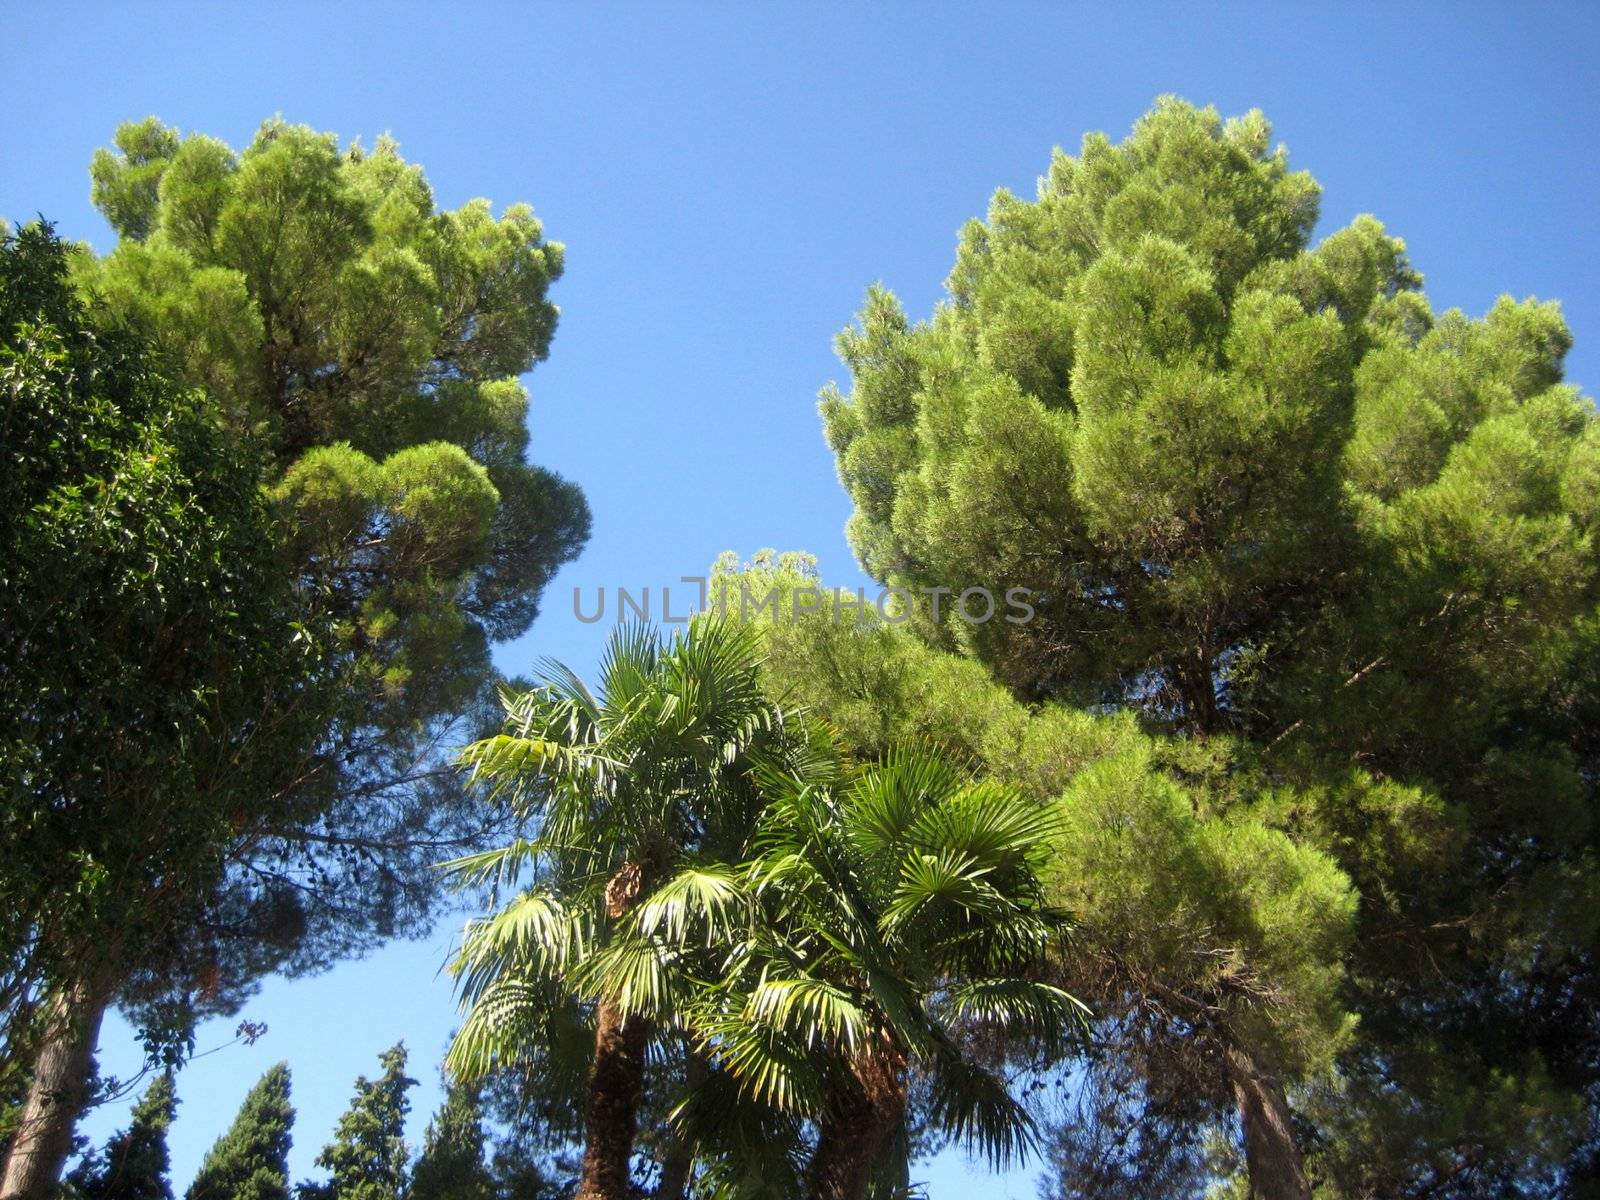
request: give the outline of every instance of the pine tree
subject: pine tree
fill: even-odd
[[[122,237],[107,257],[79,256],[76,281],[105,316],[142,332],[160,347],[177,378],[212,397],[227,432],[267,456],[266,483],[290,546],[280,568],[300,587],[306,626],[330,654],[321,725],[292,778],[265,802],[243,803],[233,861],[249,863],[181,942],[194,948],[182,974],[204,975],[212,1007],[224,1007],[267,970],[311,971],[383,938],[425,929],[441,890],[432,867],[483,830],[482,811],[461,802],[458,779],[436,747],[470,739],[485,713],[498,714],[490,646],[527,630],[547,580],[586,540],[590,516],[580,489],[529,460],[528,392],[517,377],[547,358],[558,315],[547,293],[562,273],[564,254],[524,203],[495,214],[485,199],[441,211],[423,172],[386,136],[370,149],[274,119],[240,152],[196,132],[182,137],[153,118],[118,128],[115,148],[94,157],[94,197]],[[276,707],[307,708],[310,699],[297,694]]]
[[[408,1200],[494,1200],[496,1193],[495,1181],[486,1159],[486,1140],[477,1087],[450,1080],[444,1102],[426,1130],[423,1149],[412,1171]]]
[[[407,1053],[402,1042],[379,1055],[384,1072],[375,1082],[359,1076],[351,1105],[340,1119],[333,1142],[326,1146],[315,1161],[331,1173],[328,1183],[305,1185],[301,1190],[304,1200],[397,1200],[405,1192],[409,1154],[404,1138],[404,1123],[410,1107],[407,1093],[417,1082],[405,1074]]]
[[[1296,842],[1242,805],[1202,748],[1152,737],[1129,715],[1086,712],[1058,703],[1028,706],[993,681],[980,663],[929,646],[904,627],[835,619],[827,604],[805,613],[800,589],[821,590],[810,555],[761,553],[742,569],[731,555],[714,566],[711,595],[737,612],[737,592],[779,597],[766,628],[768,688],[826,719],[861,756],[875,759],[906,739],[941,744],[1055,812],[1058,832],[1048,854],[1047,881],[1053,897],[1072,917],[1073,931],[1055,967],[1073,989],[1091,1000],[1106,1051],[1074,1081],[1092,1126],[1071,1131],[1078,1146],[1097,1139],[1115,1151],[1097,1164],[1071,1159],[1075,1167],[1133,1177],[1136,1194],[1165,1194],[1158,1182],[1188,1175],[1207,1131],[1234,1102],[1223,1055],[1241,1045],[1309,1072],[1324,1068],[1348,1039],[1351,1021],[1341,1002],[1340,954],[1348,942],[1356,897],[1331,857]]]
[[[132,331],[158,348],[163,369],[204,408],[203,433],[251,462],[236,493],[263,512],[268,531],[235,548],[152,519],[153,547],[109,538],[132,561],[152,560],[150,596],[174,595],[166,570],[215,549],[216,575],[238,574],[264,556],[263,584],[212,586],[197,597],[223,610],[288,590],[294,624],[283,640],[292,651],[317,650],[309,682],[299,652],[252,670],[243,648],[191,644],[208,626],[172,603],[151,605],[149,629],[119,653],[103,652],[97,604],[142,618],[147,611],[76,571],[53,574],[74,603],[53,610],[68,634],[8,616],[0,666],[26,675],[1,687],[0,743],[20,746],[0,762],[0,778],[29,783],[0,842],[26,850],[0,884],[82,873],[38,895],[122,898],[99,879],[102,835],[137,831],[133,848],[102,856],[133,876],[141,921],[110,933],[70,926],[69,946],[94,948],[93,963],[51,976],[48,1005],[9,1004],[7,1013],[41,1012],[38,1036],[0,1039],[0,1072],[29,1071],[29,1131],[10,1156],[3,1195],[36,1200],[57,1181],[83,1097],[90,1047],[107,1007],[121,1006],[160,1057],[180,1059],[195,1019],[235,1008],[263,974],[312,971],[382,940],[426,930],[442,893],[431,865],[479,839],[494,819],[468,803],[441,747],[472,739],[496,705],[491,646],[526,631],[548,579],[586,540],[590,515],[579,489],[528,460],[527,392],[517,378],[547,356],[558,313],[547,294],[564,258],[525,204],[495,214],[485,199],[440,212],[422,172],[386,137],[370,150],[270,120],[244,151],[149,120],[125,126],[92,166],[93,196],[122,238],[110,255],[74,254],[76,280],[100,329]],[[46,646],[125,704],[144,705],[161,690],[123,677],[148,657],[177,673],[193,661],[251,681],[251,704],[218,706],[199,685],[174,690],[216,725],[217,752],[195,745],[185,720],[148,718],[177,748],[115,720],[101,737],[74,684],[41,689],[10,642]],[[116,766],[102,776],[128,783],[136,820],[58,824],[78,798],[37,802],[30,759],[66,747],[89,769],[101,761],[82,749],[127,746],[162,764],[159,785],[201,774],[194,787],[147,786]],[[172,839],[200,864],[151,861],[143,836],[175,825],[133,805],[192,792],[221,835]],[[0,916],[0,954],[21,954],[50,923],[27,894]],[[52,415],[32,381],[64,374],[22,337],[26,409]],[[0,296],[7,352],[34,280]],[[171,504],[153,511],[169,523],[211,520],[216,506]],[[173,455],[136,457],[152,477],[172,474]],[[44,437],[43,446],[68,453],[96,438]],[[30,490],[35,474],[13,469],[3,482]],[[6,511],[30,513],[36,501],[23,494]],[[104,357],[101,338],[71,359]],[[252,749],[246,776],[237,747]],[[52,718],[36,735],[36,711]]]
[[[913,626],[927,643],[977,662],[1018,701],[1057,703],[1076,720],[1118,711],[1140,735],[1050,791],[1065,807],[1061,900],[1085,914],[1079,946],[1106,950],[1102,1010],[1163,1024],[1167,1050],[1202,1049],[1194,1080],[1239,1114],[1254,1195],[1431,1195],[1546,1194],[1598,1178],[1600,872],[1595,854],[1600,752],[1596,617],[1600,596],[1600,425],[1592,402],[1562,380],[1572,336],[1556,304],[1500,297],[1482,318],[1432,310],[1401,243],[1367,215],[1313,243],[1320,189],[1273,141],[1260,112],[1234,120],[1166,98],[1119,144],[1091,134],[1076,157],[1058,151],[1031,201],[1002,190],[961,235],[945,304],[917,323],[881,288],[838,342],[852,382],[822,396],[825,430],[855,508],[848,529],[860,563],[879,580],[917,594]],[[985,618],[984,598],[1029,588],[1030,619]],[[1180,1078],[1174,1059],[1143,1057],[1147,1084]],[[1204,921],[1207,896],[1237,900]],[[1315,937],[1294,936],[1297,922],[1316,915]]]
[[[69,1179],[73,1194],[80,1200],[171,1200],[172,1192],[168,1177],[169,1159],[166,1137],[177,1103],[171,1074],[158,1075],[135,1106],[129,1128],[113,1136],[102,1150],[86,1159]]]
[[[289,1200],[288,1161],[294,1112],[290,1102],[290,1074],[286,1063],[281,1063],[268,1070],[247,1095],[231,1128],[210,1148],[184,1200]]]

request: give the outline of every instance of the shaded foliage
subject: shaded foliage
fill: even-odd
[[[129,1127],[113,1136],[100,1151],[85,1158],[67,1179],[67,1195],[84,1200],[171,1200],[173,1194],[168,1177],[170,1163],[166,1137],[177,1103],[171,1074],[157,1075],[133,1109]]]
[[[375,1080],[358,1077],[352,1102],[339,1121],[334,1138],[319,1154],[316,1165],[329,1171],[329,1182],[302,1185],[296,1193],[305,1200],[398,1200],[406,1192],[409,1152],[404,1139],[404,1123],[410,1107],[407,1092],[417,1081],[404,1074],[408,1055],[402,1043],[379,1055],[384,1074]]]

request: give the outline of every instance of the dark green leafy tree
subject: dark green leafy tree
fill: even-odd
[[[1132,829],[1150,829],[1116,876],[1090,874],[1078,882],[1146,921],[1168,894],[1140,876],[1176,851],[1203,878],[1208,820],[1280,849],[1262,861],[1305,866],[1308,898],[1338,890],[1315,856],[1336,865],[1355,899],[1348,938],[1330,928],[1298,965],[1272,952],[1273,904],[1248,917],[1261,958],[1210,980],[1134,962],[1105,988],[1146,1012],[1154,984],[1169,988],[1167,1032],[1210,1046],[1242,1119],[1250,1186],[1257,1196],[1306,1196],[1313,1181],[1332,1195],[1548,1195],[1595,1177],[1596,1046],[1595,683],[1600,433],[1592,405],[1561,380],[1570,334],[1554,304],[1501,298],[1482,319],[1432,311],[1399,242],[1368,216],[1312,245],[1318,192],[1310,176],[1291,171],[1259,113],[1234,121],[1167,99],[1120,146],[1091,135],[1077,157],[1058,153],[1032,202],[1004,192],[962,233],[945,305],[918,325],[880,288],[839,343],[852,386],[823,394],[825,430],[855,505],[849,535],[872,575],[910,589],[949,588],[939,609],[921,594],[914,622],[924,640],[975,660],[1018,698],[1137,717],[1150,767],[1102,765],[1072,787],[1085,821],[1099,828],[1113,803]],[[1315,1044],[1260,1024],[1210,1021],[1218,981],[1231,996],[1260,994],[1252,1012],[1325,1012]],[[1032,589],[1033,620],[964,621],[954,602],[974,587]],[[1243,855],[1234,886],[1263,900],[1266,874]],[[1332,1019],[1341,1006],[1359,1022],[1347,1037]]]
[[[274,707],[280,697],[308,694],[322,661],[283,563],[275,516],[260,489],[260,460],[220,432],[208,402],[163,375],[144,341],[87,312],[68,284],[66,253],[47,227],[34,224],[0,246],[0,674],[0,1070],[19,1101],[2,1190],[5,1197],[41,1195],[59,1178],[77,1113],[88,1097],[93,1043],[106,1005],[130,986],[129,960],[154,973],[182,967],[170,933],[191,922],[220,884],[239,815],[295,767],[294,740],[308,733],[295,706]]]
[[[1042,1200],[1140,1200],[1153,1195],[1169,1200],[1223,1200],[1211,1190],[1219,1178],[1232,1179],[1237,1173],[1237,1161],[1224,1161],[1216,1151],[1226,1146],[1210,1121],[1209,1107],[1203,1100],[1183,1105],[1181,1096],[1140,1076],[1138,1062],[1126,1054],[1094,1054],[1053,1083],[1035,1102],[1047,1097],[1040,1115],[1048,1122],[1047,1153],[1038,1194]]]
[[[481,1112],[492,1139],[489,1155],[497,1195],[507,1200],[561,1200],[571,1193],[580,1172],[583,1087],[593,1046],[592,1030],[575,1020],[570,1028],[545,1040],[544,1055],[527,1054],[514,1066],[496,1069],[475,1085]],[[571,1067],[551,1069],[551,1057],[569,1060]]]
[[[494,700],[489,645],[527,629],[547,579],[587,538],[588,510],[575,487],[527,461],[527,395],[516,377],[546,356],[557,313],[546,294],[563,261],[525,205],[495,216],[485,200],[439,213],[423,175],[383,139],[372,152],[275,120],[241,153],[200,135],[181,137],[152,119],[119,129],[116,149],[95,156],[93,193],[122,239],[108,257],[76,256],[76,280],[102,326],[117,325],[154,342],[177,383],[203,390],[223,442],[265,464],[250,481],[251,498],[263,482],[275,510],[274,529],[250,547],[284,547],[262,596],[290,587],[307,641],[320,651],[314,685],[303,687],[297,665],[258,670],[266,700],[213,718],[278,768],[204,790],[230,831],[219,859],[224,877],[200,909],[141,938],[79,938],[103,959],[92,987],[55,989],[58,1034],[7,1044],[8,1066],[30,1072],[40,1093],[75,1096],[83,1087],[48,1082],[38,1064],[83,1080],[94,1026],[113,998],[135,1015],[159,1056],[178,1060],[197,1016],[233,1010],[265,972],[309,970],[427,925],[439,896],[431,863],[470,847],[485,833],[483,812],[461,802],[459,782],[439,751],[476,735]],[[29,834],[6,843],[28,847],[30,861],[74,863],[75,844],[57,855]],[[51,1145],[65,1144],[76,1101],[36,1128]],[[209,547],[215,541],[185,536],[174,545]],[[187,753],[186,772],[213,759]],[[137,707],[150,688],[122,692]],[[184,827],[147,819],[140,829]]]
[[[409,1152],[404,1139],[404,1122],[411,1106],[407,1094],[416,1081],[405,1074],[407,1052],[401,1043],[379,1055],[383,1073],[377,1080],[358,1078],[350,1108],[341,1116],[334,1138],[319,1154],[316,1164],[330,1172],[328,1183],[302,1185],[298,1193],[305,1200],[398,1200],[406,1192]]]
[[[287,1064],[279,1064],[268,1071],[247,1095],[232,1126],[207,1153],[184,1200],[287,1200],[290,1195],[287,1163],[294,1113],[289,1101],[290,1079]]]
[[[168,1176],[170,1164],[166,1138],[177,1104],[172,1075],[165,1072],[154,1079],[132,1111],[129,1128],[114,1135],[100,1151],[89,1156],[68,1178],[68,1195],[83,1200],[171,1200],[173,1195]]]
[[[477,1087],[449,1080],[445,1100],[427,1127],[421,1152],[412,1170],[407,1200],[495,1200],[498,1192],[486,1150],[487,1140]]]

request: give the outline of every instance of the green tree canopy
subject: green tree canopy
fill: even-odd
[[[97,958],[92,979],[56,977],[52,1024],[36,1045],[7,1042],[7,1069],[31,1064],[34,1105],[83,1093],[94,1027],[113,998],[132,1011],[158,1053],[179,1059],[196,1016],[234,1008],[264,972],[310,970],[386,937],[424,929],[440,893],[430,865],[483,835],[486,815],[467,806],[439,747],[472,736],[493,695],[489,645],[527,629],[546,581],[586,540],[589,514],[577,488],[527,461],[527,395],[516,377],[546,356],[557,313],[546,294],[563,261],[525,204],[495,215],[484,200],[439,213],[424,177],[386,137],[371,151],[274,120],[240,153],[201,135],[180,136],[153,119],[124,127],[91,165],[93,196],[122,238],[109,256],[75,255],[75,280],[98,328],[125,330],[157,346],[166,375],[206,399],[155,406],[154,415],[253,464],[236,492],[189,504],[162,480],[172,457],[141,457],[152,495],[172,500],[169,542],[116,546],[150,558],[143,597],[63,578],[62,629],[98,630],[95,601],[116,605],[106,638],[41,636],[28,620],[10,621],[44,670],[38,646],[100,662],[123,706],[104,723],[110,735],[77,746],[130,746],[171,770],[126,809],[139,819],[103,821],[103,838],[158,828],[201,865],[137,851],[125,863],[66,833],[59,848],[34,835],[58,810],[18,803],[6,811],[34,861],[93,880],[108,860],[180,905],[151,904],[128,936],[76,936]],[[149,666],[176,676],[199,665],[254,681],[256,702],[231,706],[207,677],[184,692],[214,726],[221,753],[191,739],[192,716],[164,711],[168,692],[132,680]],[[80,724],[96,713],[56,687],[8,743],[15,755],[50,753],[92,782],[98,760],[36,721],[54,704]],[[287,591],[302,635],[283,664],[204,639],[234,633]],[[49,438],[52,408],[44,403],[8,424],[8,436],[45,436],[46,455],[107,454],[96,439]],[[185,793],[225,832],[221,840],[149,809]],[[44,343],[28,342],[20,369],[82,379]],[[77,1098],[35,1128],[58,1165]],[[245,503],[261,509],[265,527],[228,545],[217,533]],[[216,581],[190,613],[184,586],[210,553]],[[119,897],[132,893],[44,880],[39,895]],[[248,610],[189,639],[205,603]],[[252,571],[271,558],[260,585],[233,589],[226,574]],[[43,475],[17,469],[6,487],[52,486]],[[33,498],[7,493],[7,518],[30,511]],[[230,742],[268,765],[245,773]],[[19,907],[24,938],[41,918],[27,902]],[[26,1011],[27,972],[6,1011]],[[93,519],[91,491],[77,508]]]
[[[57,993],[61,1038],[7,1049],[7,1059],[56,1063],[81,1082],[51,1094],[81,1093],[93,1027],[112,998],[129,1008],[166,1058],[180,1058],[195,1017],[233,1008],[265,972],[308,970],[427,925],[440,894],[431,864],[474,844],[494,818],[465,803],[441,747],[472,737],[494,697],[489,645],[527,629],[546,581],[586,540],[589,513],[577,488],[527,461],[527,395],[517,377],[546,356],[557,313],[546,295],[563,262],[525,204],[495,215],[485,200],[440,213],[422,173],[385,138],[371,151],[274,120],[239,154],[203,135],[181,136],[152,119],[118,130],[116,149],[95,155],[92,194],[122,238],[109,256],[75,255],[75,280],[98,328],[124,330],[157,346],[166,374],[206,399],[155,407],[158,416],[254,464],[232,494],[174,507],[170,542],[121,548],[150,553],[145,603],[62,576],[62,629],[97,630],[96,601],[117,605],[105,639],[34,636],[27,621],[9,622],[43,666],[38,646],[102,663],[121,705],[92,746],[128,745],[173,769],[131,807],[139,821],[104,821],[105,836],[158,828],[224,880],[181,916],[152,905],[137,936],[78,937],[101,961],[91,987]],[[127,686],[147,665],[178,673],[200,665],[255,681],[255,703],[225,706],[207,678],[171,694],[202,702],[221,742],[242,744],[271,768],[242,772],[235,757],[184,740],[191,717],[169,720],[161,686]],[[307,679],[303,654],[278,664],[203,639],[233,634],[286,591],[317,670]],[[7,811],[33,861],[93,874],[70,835],[57,852],[36,834],[53,810],[20,804]],[[170,794],[192,794],[225,834],[220,841],[146,811]],[[135,853],[129,873],[184,882],[155,894],[191,897],[201,872]],[[223,526],[248,502],[264,527],[227,545],[204,522]],[[207,553],[217,581],[187,613],[184,585]],[[7,732],[18,754],[57,753],[70,738]],[[59,686],[38,693],[81,723],[95,713]],[[203,603],[249,611],[193,636]],[[50,435],[48,405],[17,418],[18,435]],[[76,1103],[56,1107],[47,1140],[60,1147]],[[225,573],[254,571],[270,558],[258,586],[234,588]],[[67,438],[44,442],[51,454],[101,446]],[[80,752],[69,759],[88,781],[98,759]],[[30,511],[30,497],[7,494],[7,516]],[[155,489],[170,458],[144,457]],[[70,881],[38,888],[40,895],[78,896]],[[5,486],[51,485],[20,469]]]
[[[41,1057],[8,1168],[8,1189],[42,1173],[53,1184],[70,1136],[52,1114],[73,1118],[84,1099],[90,1050],[104,1005],[129,984],[129,957],[153,975],[171,970],[190,953],[170,936],[204,906],[222,878],[238,815],[261,802],[298,756],[284,748],[308,733],[295,710],[273,711],[279,696],[309,690],[323,662],[283,563],[275,515],[260,488],[260,459],[219,431],[206,398],[169,380],[144,342],[85,310],[68,283],[66,252],[46,226],[32,225],[0,243],[0,455],[0,919],[0,1057],[7,1075],[25,1073],[34,1045],[53,1049]],[[258,906],[237,913],[242,924],[260,919]]]
[[[449,1079],[447,1083],[445,1099],[427,1127],[421,1152],[412,1170],[407,1200],[495,1200],[499,1193],[486,1153],[487,1141],[477,1087]]]
[[[875,619],[860,621],[822,588],[810,555],[759,553],[743,568],[727,555],[713,569],[711,595],[779,596],[762,615],[769,689],[831,722],[855,754],[872,761],[908,739],[939,744],[1025,796],[1050,820],[1040,872],[1049,898],[1069,916],[1071,933],[1054,954],[1058,980],[1093,1006],[1095,1050],[1073,1044],[1044,1067],[1070,1062],[1088,1119],[1067,1129],[1075,1145],[1109,1147],[1100,1157],[1069,1163],[1082,1172],[1139,1173],[1134,1194],[1198,1156],[1207,1134],[1239,1100],[1219,1059],[1239,1049],[1299,1076],[1325,1069],[1352,1035],[1343,964],[1355,917],[1355,890],[1331,857],[1275,828],[1217,766],[1228,744],[1215,738],[1209,749],[1150,734],[1131,713],[1086,712],[1060,703],[1025,706],[972,659],[929,646],[908,629]],[[1251,1087],[1251,1103],[1273,1104],[1276,1088]],[[822,605],[808,604],[807,588],[824,593]]]
[[[411,1106],[407,1094],[417,1081],[404,1074],[408,1055],[402,1043],[380,1054],[383,1073],[376,1081],[359,1076],[350,1106],[341,1117],[333,1139],[318,1156],[316,1164],[330,1172],[328,1183],[304,1185],[299,1192],[310,1200],[398,1200],[406,1192],[409,1154],[404,1138],[404,1122]]]
[[[725,959],[715,987],[688,1004],[688,1022],[706,1055],[738,1083],[742,1099],[803,1116],[815,1125],[804,1187],[816,1200],[846,1200],[905,1191],[911,1157],[913,1080],[920,1091],[920,1119],[936,1135],[957,1136],[995,1162],[1004,1162],[1029,1148],[1036,1125],[1010,1093],[993,1044],[1007,1042],[1052,1060],[1075,1042],[1084,1010],[1078,1001],[1040,973],[1066,926],[1044,901],[1038,873],[1051,815],[1013,787],[970,777],[952,760],[918,747],[895,747],[878,763],[846,772],[836,781],[773,775],[749,860],[727,871],[720,896],[670,882],[638,912],[638,924],[700,939]]]
[[[560,663],[549,663],[534,688],[506,696],[507,731],[469,746],[461,757],[487,789],[529,820],[537,835],[453,863],[459,879],[517,890],[490,915],[470,922],[454,963],[466,1016],[446,1059],[452,1071],[472,1080],[497,1067],[530,1067],[534,1086],[570,1079],[575,1065],[563,1051],[574,1027],[592,1026],[592,1065],[575,1064],[583,1099],[584,1160],[576,1195],[591,1200],[624,1200],[631,1186],[631,1167],[648,1050],[681,1027],[685,972],[660,970],[656,940],[637,930],[633,915],[670,881],[677,892],[719,888],[718,866],[741,858],[764,800],[749,776],[755,762],[807,748],[785,728],[784,711],[760,690],[758,639],[733,623],[697,622],[669,641],[642,624],[618,627],[604,654],[596,692]],[[683,1184],[689,1165],[677,1144],[660,1166]]]
[[[184,1200],[288,1200],[290,1193],[287,1162],[294,1112],[289,1100],[290,1077],[287,1065],[281,1063],[267,1071],[247,1095],[230,1129],[209,1149]]]
[[[1309,176],[1292,170],[1259,113],[1224,123],[1215,112],[1163,99],[1120,146],[1093,134],[1076,157],[1058,153],[1032,202],[1004,192],[962,233],[945,303],[917,325],[879,288],[838,344],[852,384],[822,396],[825,429],[855,507],[849,534],[865,569],[887,584],[951,590],[939,614],[920,597],[916,624],[924,639],[974,659],[1018,698],[1136,715],[1180,781],[1200,786],[1188,806],[1282,849],[1243,860],[1268,879],[1325,855],[1355,888],[1354,926],[1339,962],[1338,1002],[1360,1019],[1329,1073],[1299,1076],[1302,1115],[1315,1115],[1313,1176],[1342,1195],[1518,1188],[1531,1195],[1595,1170],[1591,1113],[1600,1075],[1595,1028],[1595,735],[1600,427],[1591,404],[1560,379],[1570,335],[1555,304],[1501,298],[1481,320],[1430,308],[1400,243],[1368,216],[1311,244],[1319,191]],[[1072,787],[1099,822],[1115,800],[1150,854],[1190,819],[1162,782],[1131,788],[1105,765]],[[951,600],[972,587],[1032,589],[1033,620],[963,621]],[[1269,1043],[1263,1063],[1291,1081],[1316,1062]],[[1307,876],[1305,899],[1342,893],[1320,867]],[[1288,1160],[1288,1113],[1264,1114]],[[1289,974],[1311,984],[1325,968],[1308,963]]]
[[[517,377],[546,357],[558,314],[546,295],[564,260],[525,204],[495,216],[484,199],[439,212],[421,168],[405,162],[387,136],[371,150],[272,120],[242,152],[198,133],[181,137],[152,118],[119,129],[116,148],[94,159],[94,195],[123,239],[105,258],[79,257],[77,282],[104,312],[154,338],[183,380],[207,389],[236,438],[260,447],[274,465],[268,482],[292,546],[290,569],[311,619],[330,636],[339,698],[301,772],[297,817],[248,831],[239,855],[260,888],[302,896],[304,933],[291,937],[290,967],[313,965],[423,919],[436,893],[427,867],[472,830],[434,747],[473,731],[452,728],[461,715],[493,704],[488,646],[527,629],[546,581],[587,539],[588,511],[577,488],[528,461],[528,395]],[[263,969],[256,960],[222,970],[224,978]]]

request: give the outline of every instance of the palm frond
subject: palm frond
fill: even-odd
[[[963,1141],[969,1150],[981,1153],[993,1170],[1024,1159],[1036,1143],[1038,1127],[1031,1115],[1010,1093],[1005,1081],[995,1072],[968,1061],[946,1042],[932,1055],[930,1121],[953,1134]]]
[[[460,857],[437,864],[435,869],[441,872],[452,887],[461,890],[504,887],[513,884],[539,856],[538,843],[522,838],[516,838],[507,845]]]
[[[541,889],[527,889],[493,915],[471,921],[466,928],[461,945],[449,967],[464,1002],[472,1004],[508,976],[528,979],[558,977],[588,954],[595,940],[593,910],[573,909],[556,896]]]
[[[825,1097],[824,1078],[817,1059],[800,1039],[773,1025],[750,1023],[740,1011],[713,1016],[701,1015],[693,1029],[700,1049],[707,1057],[723,1066],[752,1100],[784,1112],[806,1115],[817,1112]]]
[[[685,867],[656,888],[635,910],[631,917],[633,928],[639,935],[650,938],[658,937],[678,946],[690,940],[708,946],[720,941],[732,941],[747,924],[753,898],[746,889],[744,876],[734,867],[718,864]]]
[[[598,675],[605,706],[610,709],[622,709],[633,699],[647,692],[651,687],[662,651],[661,638],[656,629],[643,621],[633,620],[618,625],[613,631],[602,654]]]
[[[992,871],[972,856],[957,850],[946,849],[936,855],[917,851],[908,852],[901,865],[899,877],[883,911],[880,927],[887,937],[899,936],[912,921],[932,907],[953,910],[965,921],[1006,919],[1012,915],[1016,905],[984,878]]]
[[[580,994],[614,1002],[625,1013],[643,1016],[655,1022],[670,1025],[676,1023],[678,1011],[692,990],[683,970],[684,955],[681,950],[658,939],[621,936],[612,939],[577,964],[571,974],[571,982]]]
[[[809,976],[787,978],[763,978],[747,998],[745,1010],[749,1020],[786,1031],[809,1047],[824,1047],[847,1052],[864,1043],[868,1035],[871,1019],[856,997],[837,985]]]
[[[1049,837],[1060,822],[1055,809],[1027,797],[1018,790],[990,781],[981,781],[960,789],[941,803],[927,807],[908,827],[906,834],[908,844],[927,850],[959,849],[978,860],[993,865],[1018,864]]]
[[[530,1044],[535,1044],[551,1017],[553,1007],[560,1004],[559,990],[517,979],[498,980],[472,1003],[446,1054],[445,1065],[452,1075],[463,1080],[478,1079],[497,1067],[516,1063]]]
[[[1063,989],[1047,982],[1013,977],[999,977],[958,982],[950,988],[945,1003],[955,1021],[974,1023],[1003,1032],[1039,1040],[1052,1053],[1080,1040],[1091,1012],[1082,1002]]]

